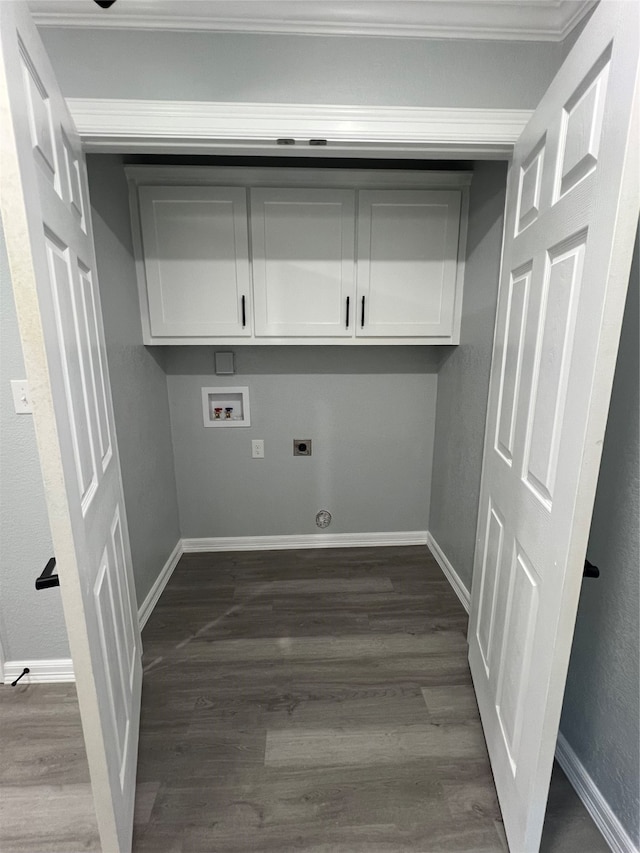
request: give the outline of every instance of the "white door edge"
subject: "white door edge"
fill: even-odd
[[[508,839],[520,853],[537,851],[543,822],[605,428],[640,203],[638,145],[638,6],[610,2],[601,4],[545,94],[516,148],[507,187],[506,226],[486,429],[469,634],[470,664]]]

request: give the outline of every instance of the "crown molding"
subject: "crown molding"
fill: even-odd
[[[370,151],[383,155],[419,156],[420,152],[443,152],[461,156],[473,153],[507,157],[530,117],[531,110],[458,109],[270,104],[68,98],[67,103],[86,150],[97,151],[176,149],[194,151],[229,149],[236,154],[241,152],[328,157]],[[319,147],[309,145],[309,139],[326,139],[329,144]],[[276,144],[279,138],[295,139],[297,144],[283,146]]]
[[[29,6],[37,26],[56,27],[291,34],[414,38],[561,41],[598,0],[427,0],[419,3],[412,0],[328,0],[311,3],[306,0],[272,0],[268,4],[257,0],[164,0],[159,4],[143,0],[132,0],[105,10],[72,0],[29,0]]]

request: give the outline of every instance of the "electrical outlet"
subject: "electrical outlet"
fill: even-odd
[[[260,459],[264,459],[264,440],[252,440],[252,458]]]
[[[311,439],[294,439],[293,444],[293,456],[312,456],[312,443]]]
[[[30,398],[29,388],[27,380],[11,380],[11,384],[14,406],[16,414],[23,414],[32,413],[32,408]]]

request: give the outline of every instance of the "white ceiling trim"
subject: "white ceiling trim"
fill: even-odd
[[[339,106],[168,101],[70,98],[67,103],[87,150],[188,150],[228,148],[237,153],[241,149],[261,149],[273,155],[335,156],[367,147],[382,152],[441,152],[455,155],[482,154],[489,156],[509,156],[512,148],[531,116],[531,111],[517,110]],[[327,139],[327,146],[310,146],[309,139]],[[276,139],[296,139],[295,145],[277,145]]]
[[[29,6],[37,26],[190,31],[203,31],[418,38],[463,38],[501,40],[561,41],[597,0],[420,0],[325,0],[321,2],[306,0],[181,0],[129,0],[104,11],[88,0],[81,4],[75,0],[29,0]]]

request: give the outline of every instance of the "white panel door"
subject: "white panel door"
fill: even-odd
[[[246,191],[243,187],[143,186],[139,188],[140,211],[151,337],[234,337],[251,335],[250,284]]]
[[[447,337],[453,334],[461,197],[459,191],[381,190],[359,191],[358,210],[357,288],[358,311],[356,333],[357,337]]]
[[[516,145],[508,183],[504,248],[490,385],[469,632],[470,664],[510,849],[517,853],[534,853],[539,847],[577,607],[639,207],[638,60],[639,4],[604,2],[598,7]]]
[[[354,287],[355,193],[351,190],[329,189],[265,189],[250,190],[253,276],[255,308],[255,330],[257,336],[330,337],[352,337],[354,325]]]
[[[32,399],[35,424],[68,635],[73,661],[102,849],[110,852],[131,850],[141,686],[141,648],[127,528],[99,300],[85,168],[80,142],[55,81],[48,58],[24,3],[1,2],[0,7],[1,58],[0,91],[2,217]],[[42,567],[23,566],[36,577]]]

